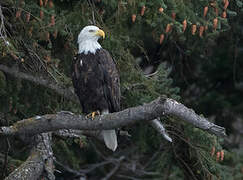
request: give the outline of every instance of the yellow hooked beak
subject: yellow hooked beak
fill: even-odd
[[[104,39],[105,38],[105,34],[104,31],[99,29],[100,30],[96,31],[95,35],[100,36]]]

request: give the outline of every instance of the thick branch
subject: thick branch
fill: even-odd
[[[219,136],[225,136],[225,129],[221,127],[209,122],[204,118],[198,115],[192,110],[187,108],[182,104],[175,101],[171,99],[165,99],[160,98],[152,102],[143,106],[139,106],[134,108],[130,108],[123,111],[111,114],[104,117],[99,117],[102,121],[88,121],[82,116],[64,116],[59,114],[47,115],[40,117],[38,122],[34,122],[29,125],[31,126],[35,126],[34,130],[21,131],[21,128],[13,131],[11,128],[4,128],[4,127],[0,130],[0,134],[13,134],[20,133],[34,134],[56,130],[63,129],[69,129],[70,127],[73,129],[89,130],[93,130],[108,129],[118,127],[139,121],[155,119],[164,115],[171,115],[179,118],[192,124],[197,127],[210,132]],[[54,90],[59,94],[71,100],[78,102],[78,99],[74,93],[72,88],[65,89],[60,87],[59,85],[49,81],[43,78],[37,77],[32,76],[28,74],[20,72],[15,68],[10,68],[4,65],[0,65],[0,69],[4,72],[12,75],[16,77],[30,81],[44,86]],[[36,127],[43,122],[45,122],[48,121],[47,124],[53,124],[49,127],[43,127],[38,130]],[[27,120],[22,123],[28,122],[33,120],[33,118]],[[76,121],[73,123],[69,120]],[[105,121],[108,117],[109,121]],[[62,123],[61,120],[66,120]],[[21,120],[20,124],[23,122]],[[90,125],[86,127],[86,125]]]
[[[73,88],[69,87],[70,88],[60,86],[59,84],[55,83],[54,82],[41,77],[36,77],[26,73],[21,72],[15,67],[9,68],[9,67],[4,65],[0,65],[0,71],[2,71],[15,77],[18,78],[30,81],[43,86],[51,89],[58,93],[58,94],[63,96],[68,99],[69,99],[78,103],[78,99],[76,95],[72,92],[74,92]]]
[[[56,131],[55,130],[54,135],[65,138],[76,138],[81,139],[85,137],[83,136],[88,136],[93,137],[99,140],[103,141],[102,134],[101,136],[101,131],[84,130],[80,130],[66,129],[61,129],[63,130]]]
[[[19,167],[12,172],[5,180],[16,180],[29,179],[33,180],[38,179],[43,173],[45,171],[47,178],[51,180],[55,179],[55,178],[53,174],[53,167],[54,169],[53,162],[53,154],[51,146],[51,137],[48,133],[44,133],[36,136],[37,145],[33,148],[31,153],[27,160]]]
[[[38,116],[20,121],[9,127],[0,127],[0,135],[15,135],[26,134],[33,135],[45,132],[54,131],[61,129],[69,129],[90,130],[94,130],[111,129],[116,128],[141,121],[149,121],[165,115],[170,115],[178,118],[192,124],[194,126],[214,134],[218,136],[226,136],[225,132],[225,128],[216,125],[208,121],[203,117],[198,115],[192,110],[186,107],[182,104],[174,100],[167,98],[161,98],[161,97],[147,104],[140,106],[129,108],[122,111],[105,115],[97,116],[94,120],[88,119],[84,116],[80,115],[75,115],[71,113],[63,112],[55,114],[51,114],[40,116]]]

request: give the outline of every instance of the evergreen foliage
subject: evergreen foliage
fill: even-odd
[[[144,0],[89,0],[85,1],[65,0],[56,1],[52,0],[1,0],[0,4],[3,20],[0,26],[0,64],[19,67],[20,71],[37,76],[43,76],[65,87],[72,86],[70,78],[70,67],[73,56],[77,53],[77,36],[84,25],[95,24],[105,30],[107,38],[101,42],[103,48],[109,50],[116,63],[120,73],[122,97],[121,101],[122,109],[143,104],[163,95],[179,100],[207,116],[211,116],[216,123],[224,126],[234,135],[232,122],[239,118],[242,125],[242,70],[243,18],[243,0],[211,0],[188,1],[184,0],[156,0],[152,1]],[[100,143],[86,137],[81,141],[75,140],[63,140],[58,137],[54,138],[54,151],[57,161],[71,168],[78,170],[89,164],[100,162],[102,158],[97,151],[107,156],[117,157],[123,154],[130,159],[129,164],[135,163],[136,168],[150,172],[146,174],[129,173],[140,179],[243,179],[243,151],[235,144],[229,144],[221,139],[195,128],[172,117],[160,118],[173,139],[173,144],[165,142],[157,132],[149,126],[138,124],[134,127],[124,128],[132,135],[131,139],[121,140],[119,153],[112,154]],[[58,95],[53,91],[39,85],[15,78],[0,71],[0,118],[8,121],[0,121],[1,126],[11,124],[19,120],[40,114],[55,113],[62,110],[69,110],[75,113],[82,113],[80,106]],[[0,139],[0,166],[4,166],[2,155],[10,148],[8,152],[9,159],[7,172],[0,171],[1,176],[6,176],[26,158],[27,147],[17,140],[11,140],[11,147],[6,139]],[[113,165],[107,165],[89,173],[90,178],[99,179],[109,172]],[[148,65],[153,65],[155,74],[149,77],[144,75],[144,70]],[[57,174],[58,179],[68,179],[71,175],[63,173]],[[224,150],[224,160],[217,159],[217,152],[222,152]],[[57,165],[58,170],[63,170],[61,166]]]

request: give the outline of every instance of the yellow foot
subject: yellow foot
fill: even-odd
[[[87,115],[86,114],[86,118],[90,118],[91,116],[92,121],[95,117],[95,115],[100,115],[100,112],[99,111],[95,111],[91,113]]]

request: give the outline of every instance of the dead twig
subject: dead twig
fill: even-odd
[[[118,170],[121,164],[121,160],[122,162],[125,158],[126,157],[122,156],[117,160],[116,160],[114,164],[115,164],[115,167],[103,178],[101,179],[104,180],[109,180]]]

